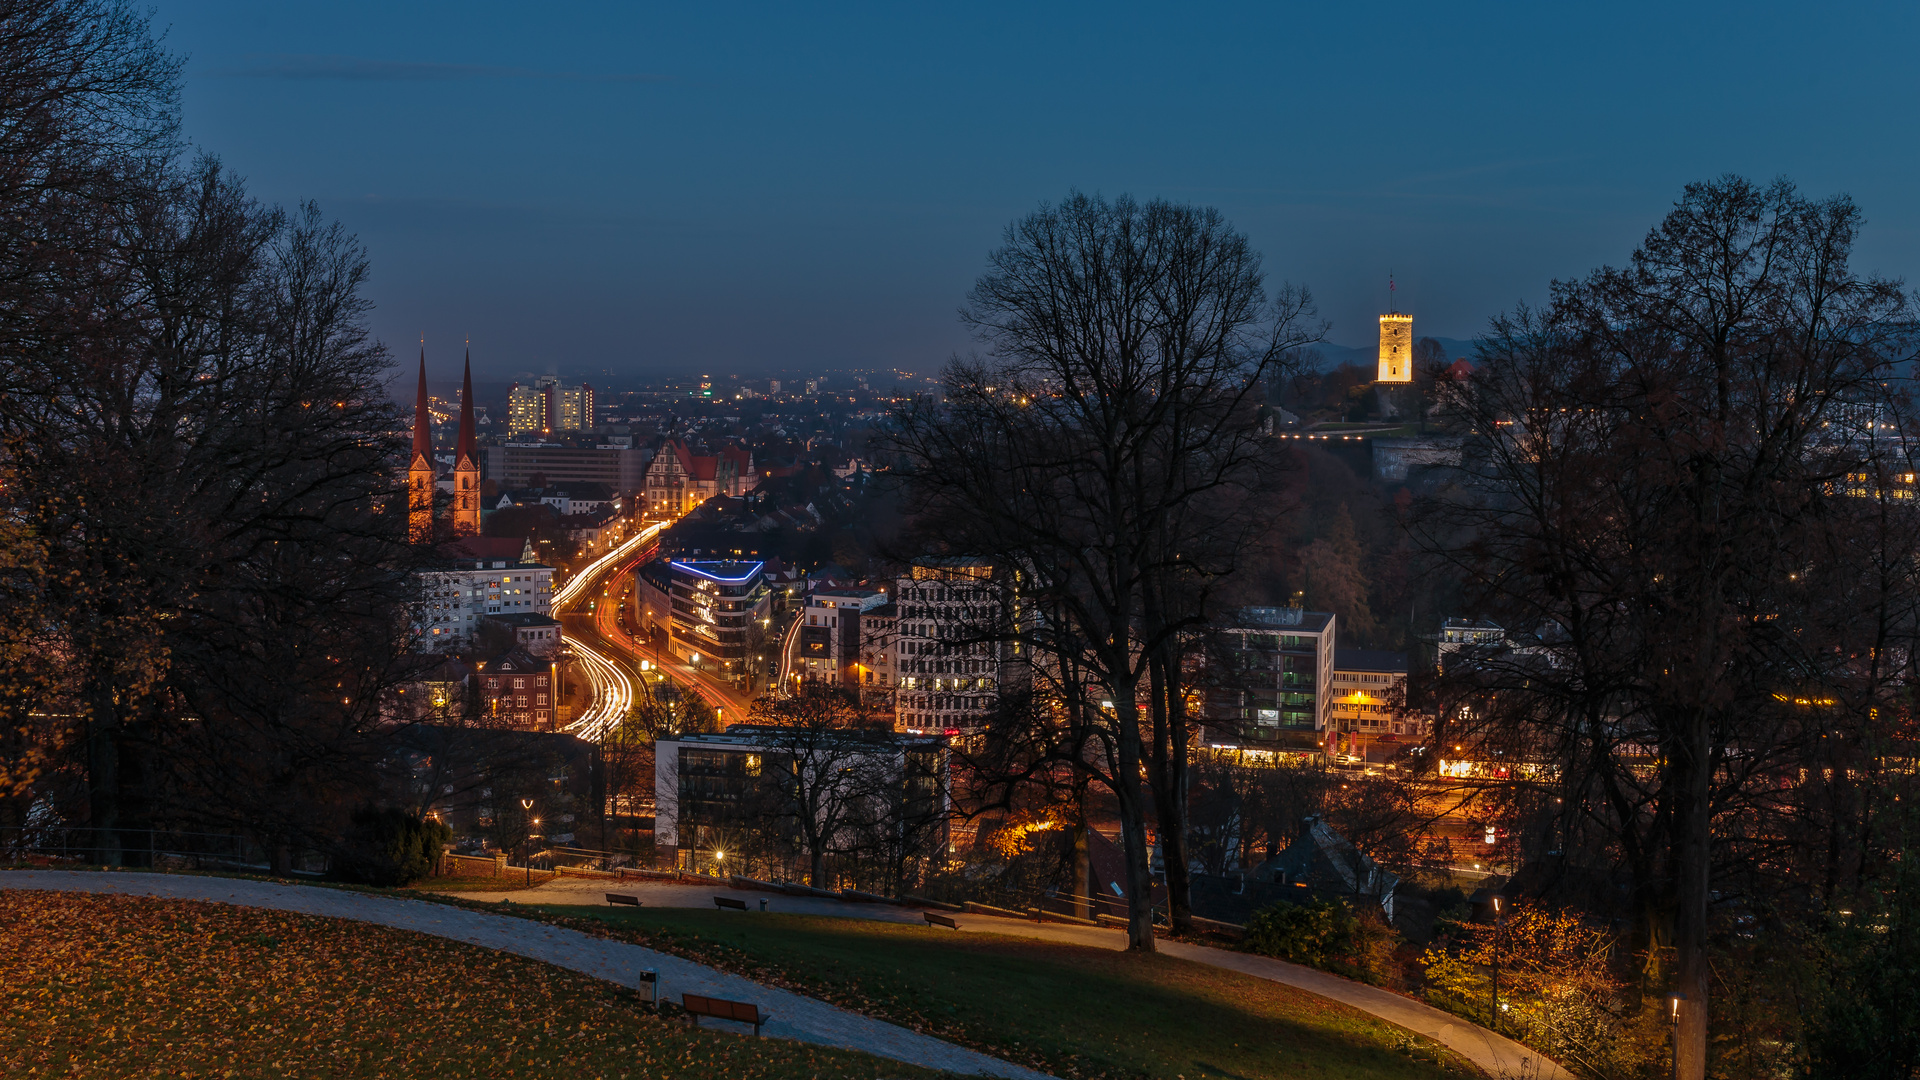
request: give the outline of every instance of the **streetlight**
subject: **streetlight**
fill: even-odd
[[[1684,993],[1676,991],[1669,995],[1672,1057],[1672,1074],[1673,1080],[1679,1080],[1680,1072],[1678,1058],[1679,1042],[1679,1011],[1682,1003],[1687,998]]]
[[[530,798],[522,798],[520,802],[529,820],[526,841],[527,849],[523,854],[525,865],[527,886],[531,888],[531,841],[533,837],[532,828],[531,809],[534,801]]]
[[[716,876],[724,876],[724,865],[725,855],[724,851],[716,850],[714,857],[716,864],[716,868],[722,873]]]

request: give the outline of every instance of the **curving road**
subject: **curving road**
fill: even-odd
[[[710,673],[663,654],[628,632],[618,621],[623,606],[618,598],[625,592],[636,567],[650,558],[657,549],[658,535],[672,523],[664,522],[651,525],[582,568],[555,591],[552,605],[553,615],[563,623],[563,640],[578,657],[593,693],[592,702],[565,730],[589,741],[598,741],[628,714],[636,699],[639,662],[645,660],[682,686],[698,694],[715,710],[722,723],[744,721],[753,697]]]
[[[554,592],[551,608],[563,626],[562,639],[577,657],[593,692],[592,701],[565,730],[587,741],[597,741],[626,717],[634,702],[635,687],[626,656],[595,632],[593,614],[612,616],[614,605],[587,606],[602,594],[606,580],[646,558],[657,546],[658,535],[671,523],[653,523],[575,573]]]
[[[692,667],[626,630],[619,622],[619,615],[625,604],[602,603],[592,611],[588,631],[608,648],[625,657],[634,667],[643,659],[682,687],[696,693],[714,709],[723,723],[746,720],[754,695],[742,691],[708,671]],[[619,597],[625,590],[637,563],[629,563],[616,568],[608,577],[602,593],[606,597]]]

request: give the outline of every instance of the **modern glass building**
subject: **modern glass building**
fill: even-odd
[[[729,676],[741,674],[752,640],[765,632],[764,622],[771,614],[771,595],[761,562],[668,560],[667,565],[670,581],[668,630],[670,654],[691,664],[714,667]]]

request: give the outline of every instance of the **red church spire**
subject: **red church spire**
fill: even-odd
[[[451,523],[456,536],[477,535],[481,532],[480,485],[480,464],[478,452],[469,348],[463,382],[459,428],[455,456],[454,479],[455,486]]]
[[[465,459],[477,464],[475,420],[473,405],[473,392],[469,349],[467,353],[463,383],[460,418],[455,456],[456,462]]]
[[[421,350],[414,425],[413,452],[415,456],[431,461],[432,442],[431,433],[431,424],[424,357],[424,345]]]
[[[423,346],[422,344],[414,426],[413,452],[408,472],[409,533],[413,543],[430,543],[433,536],[433,511],[436,471],[432,456],[431,418],[427,388]]]

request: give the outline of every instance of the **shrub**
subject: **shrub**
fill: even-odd
[[[419,818],[401,809],[367,807],[355,812],[352,817],[353,828],[343,849],[333,861],[332,876],[340,880],[390,887],[406,885],[423,877],[431,871],[444,845],[452,840],[451,828],[442,823]]]
[[[1250,951],[1373,983],[1384,981],[1391,963],[1393,932],[1373,912],[1357,913],[1344,902],[1314,901],[1306,904],[1278,903],[1256,912],[1248,924],[1245,947]]]

